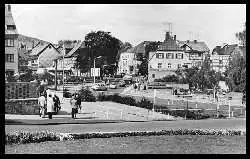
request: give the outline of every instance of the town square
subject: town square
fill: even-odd
[[[246,154],[246,4],[240,4],[66,4],[5,4],[5,154],[160,154]]]

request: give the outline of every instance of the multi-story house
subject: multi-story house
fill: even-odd
[[[173,38],[167,31],[164,42],[160,45],[158,47],[157,51],[149,53],[148,66],[148,78],[149,82],[151,82],[155,80],[163,77],[169,75],[175,74],[175,70],[180,69],[186,67],[184,68],[190,67],[191,64],[189,58],[189,54],[185,53],[183,49],[178,46],[176,40],[176,34]]]
[[[190,62],[191,62],[191,66],[195,66],[200,67],[202,64],[205,58],[209,53],[210,51],[208,47],[205,42],[195,40],[193,41],[188,40],[186,41],[180,41],[179,40],[178,45],[185,50],[183,51],[188,54]]]
[[[138,70],[135,69],[137,69],[137,65],[141,63],[140,62],[136,60],[136,54],[130,49],[125,52],[121,53],[120,56],[118,64],[117,74],[126,74],[130,75],[132,74],[136,74]]]
[[[62,56],[61,53],[53,44],[49,43],[50,44],[43,45],[39,45],[32,49],[31,53],[28,55],[30,56],[28,62],[28,67],[34,71],[35,73],[38,69],[39,68],[44,68],[48,69],[52,67],[54,67],[54,61],[61,57]]]
[[[139,70],[138,69],[138,65],[142,64],[141,63],[140,58],[145,57],[146,55],[146,46],[152,41],[144,41],[139,44],[126,51],[121,53],[119,57],[118,65],[117,74],[137,74]]]
[[[64,47],[61,46],[59,49],[62,55],[65,53],[64,57],[62,56],[58,60],[58,71],[62,73],[63,69],[64,70],[65,76],[70,75],[76,75],[74,76],[80,75],[80,70],[75,68],[75,66],[77,55],[80,52],[84,52],[86,48],[85,47],[85,43],[82,41],[77,41],[79,42],[75,43],[73,48],[71,50],[72,45],[64,45]]]
[[[229,45],[227,44],[223,46],[216,46],[213,50],[210,56],[210,60],[212,69],[218,72],[224,73],[229,63],[229,61],[234,55],[239,54],[244,57],[245,57],[245,48],[241,47],[236,44]]]
[[[11,7],[11,5],[5,5],[5,74],[6,76],[13,75],[16,73],[18,73],[18,41],[17,43],[18,34],[14,20],[12,16]]]

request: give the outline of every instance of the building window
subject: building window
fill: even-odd
[[[7,30],[15,30],[16,28],[16,26],[14,25],[7,25]]]
[[[183,59],[183,54],[181,53],[177,53],[176,55],[176,59]]]
[[[171,63],[168,63],[168,68],[171,68]]]
[[[169,59],[174,59],[174,54],[172,53],[167,53],[167,54],[166,58]]]
[[[155,74],[152,74],[152,78],[155,78]]]
[[[14,39],[5,39],[5,46],[10,47],[14,47]]]
[[[158,63],[158,68],[162,68],[162,63]]]
[[[158,56],[159,59],[163,59],[164,58],[164,54],[163,53],[159,53]]]
[[[5,54],[5,61],[8,62],[14,62],[14,54]]]
[[[222,60],[219,60],[219,64],[222,64]]]

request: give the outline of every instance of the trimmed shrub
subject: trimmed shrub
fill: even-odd
[[[96,100],[95,96],[93,94],[90,90],[82,88],[79,93],[79,95],[82,101],[91,102],[95,102]]]
[[[128,96],[124,96],[126,97],[120,97],[121,99],[121,104],[126,104],[132,106],[136,106],[137,104],[136,100],[132,97]]]
[[[64,89],[63,92],[63,97],[67,98],[71,98],[71,94],[68,89]]]
[[[137,103],[137,107],[139,107],[147,109],[152,110],[153,106],[153,103],[145,98],[146,97],[143,97],[140,102]]]

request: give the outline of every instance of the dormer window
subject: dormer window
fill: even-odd
[[[7,25],[7,30],[15,30],[16,28],[16,26],[14,25]]]

